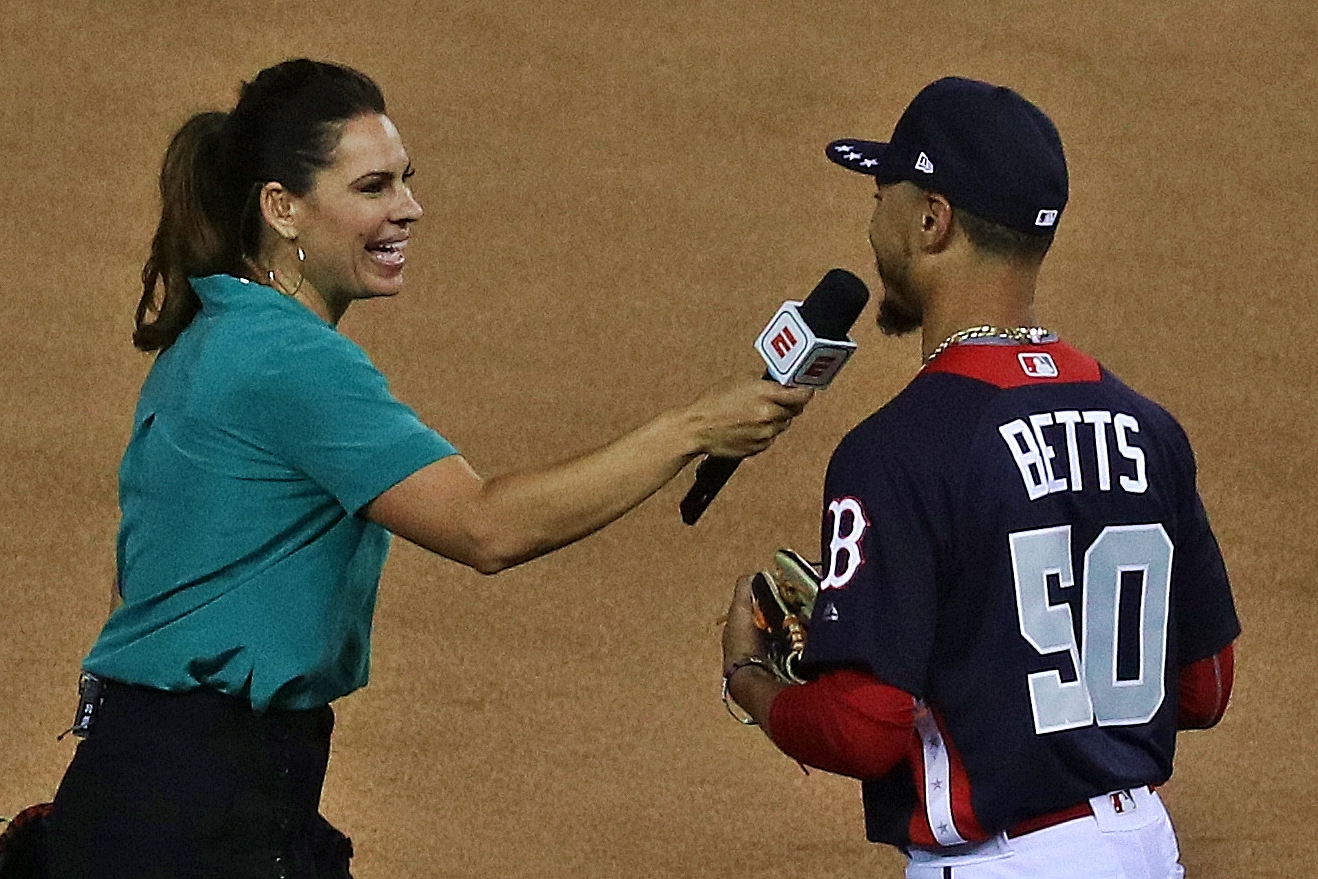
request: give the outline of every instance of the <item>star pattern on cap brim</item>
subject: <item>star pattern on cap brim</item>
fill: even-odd
[[[884,145],[866,141],[843,140],[830,143],[826,153],[832,161],[846,168],[860,173],[873,174],[880,163],[878,152]]]

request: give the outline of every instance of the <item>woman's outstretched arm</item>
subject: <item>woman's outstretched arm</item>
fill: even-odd
[[[541,468],[482,479],[461,456],[448,457],[419,470],[383,493],[363,510],[368,519],[423,547],[485,573],[495,573],[583,538],[629,512],[679,473],[691,461],[702,454],[741,458],[764,450],[811,398],[812,392],[757,379],[710,391],[687,407],[671,410],[601,448],[569,460]]]

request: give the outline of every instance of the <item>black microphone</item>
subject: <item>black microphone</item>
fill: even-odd
[[[848,332],[868,302],[869,292],[863,281],[851,272],[836,267],[827,273],[803,303],[785,302],[760,336],[757,346],[769,366],[763,377],[783,384],[822,388],[827,386],[855,347],[847,338]],[[684,523],[693,526],[739,465],[742,458],[707,457],[697,466],[694,484],[679,504]]]

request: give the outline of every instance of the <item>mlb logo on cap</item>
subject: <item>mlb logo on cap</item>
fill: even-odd
[[[1018,360],[1025,374],[1034,378],[1055,378],[1059,376],[1059,371],[1052,357],[1048,353],[1034,352],[1018,353]]]

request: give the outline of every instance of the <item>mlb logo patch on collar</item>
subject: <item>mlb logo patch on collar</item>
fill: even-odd
[[[1038,351],[1018,353],[1017,358],[1025,375],[1034,378],[1055,378],[1059,377],[1059,371],[1050,354]]]
[[[924,368],[923,372],[956,374],[988,383],[1001,388],[1011,388],[1037,384],[1080,382],[1095,382],[1101,380],[1101,368],[1096,360],[1063,342],[1056,341],[1036,345],[963,343],[948,348]]]

